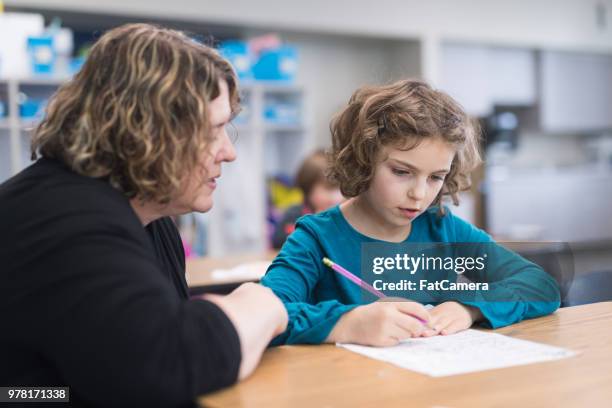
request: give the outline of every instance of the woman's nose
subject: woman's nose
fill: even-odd
[[[224,130],[222,140],[222,144],[216,156],[216,161],[220,163],[221,162],[230,162],[235,160],[237,155],[236,156],[236,151],[233,143],[226,130]]]

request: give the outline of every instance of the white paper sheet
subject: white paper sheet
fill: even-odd
[[[260,279],[264,276],[267,269],[271,263],[271,261],[254,261],[252,262],[244,263],[229,269],[216,269],[211,272],[211,279],[216,282],[235,281],[247,281],[251,280],[255,281]]]
[[[565,349],[513,338],[498,334],[470,329],[453,335],[424,338],[409,339],[402,342],[397,346],[382,348],[348,344],[336,344],[339,346],[374,359],[385,361],[401,367],[435,377],[447,376],[486,370],[560,359],[575,356],[575,352]]]

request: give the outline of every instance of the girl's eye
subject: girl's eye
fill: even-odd
[[[409,174],[409,172],[407,171],[393,168],[392,171],[393,174],[401,176],[404,175]]]
[[[431,178],[435,181],[444,181],[445,177],[446,176],[442,176],[432,175]]]

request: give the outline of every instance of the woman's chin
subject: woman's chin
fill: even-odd
[[[191,211],[203,213],[211,210],[213,206],[213,202],[212,197],[207,197],[205,198],[201,198],[197,200],[193,203],[191,207]]]

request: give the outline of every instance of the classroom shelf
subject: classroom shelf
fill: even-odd
[[[307,129],[300,124],[281,124],[267,123],[263,125],[265,131],[276,132],[303,132]]]
[[[236,145],[238,160],[234,163],[223,167],[223,175],[214,198],[215,203],[213,209],[206,215],[207,255],[222,256],[232,253],[253,253],[265,251],[268,246],[267,215],[267,179],[278,175],[293,176],[303,156],[311,150],[314,144],[309,118],[307,96],[304,87],[298,84],[276,83],[267,82],[255,83],[240,83],[240,90],[245,113],[235,126],[239,136]],[[265,109],[271,104],[288,104],[293,106],[297,123],[272,123],[264,117]]]
[[[299,94],[304,92],[303,86],[296,84],[289,83],[280,81],[278,82],[270,81],[246,82],[242,81],[239,86],[242,92],[249,92],[255,90],[263,92],[271,93],[288,94]]]
[[[15,83],[19,85],[47,86],[56,87],[64,83],[72,77],[66,76],[47,76],[41,75],[39,76],[26,77],[16,78],[0,78],[0,84],[4,83],[6,84],[11,83]]]
[[[28,164],[28,157],[27,140],[25,136],[29,136],[31,132],[36,126],[41,117],[29,118],[19,118],[19,102],[21,93],[25,93],[30,97],[41,100],[49,98],[58,87],[71,77],[65,76],[31,76],[33,77],[9,78],[0,78],[0,85],[7,116],[0,119],[0,138],[2,138],[3,149],[0,153],[0,160],[9,164],[0,170],[0,182],[22,170]]]
[[[29,131],[36,127],[38,123],[38,120],[33,120],[31,121],[18,121],[16,127],[17,128],[21,131]],[[10,120],[6,119],[0,119],[0,130],[9,130],[15,127],[11,122]]]
[[[280,174],[291,177],[302,158],[313,146],[305,100],[307,95],[303,86],[276,82],[239,84],[246,115],[234,126],[239,135],[236,145],[237,154],[240,159],[228,166],[223,166],[223,176],[215,193],[213,209],[205,215],[207,222],[196,228],[204,229],[200,233],[205,234],[207,243],[206,254],[218,256],[239,252],[260,252],[268,248],[267,205],[267,179]],[[9,117],[0,118],[0,141],[4,147],[0,160],[4,160],[5,165],[0,176],[0,182],[23,169],[28,162],[28,137],[40,119],[22,119],[17,116],[19,109],[19,93],[24,92],[46,100],[69,77],[32,77],[28,78],[0,79],[0,88],[4,90]],[[266,106],[283,103],[294,104],[298,123],[271,123],[263,116]]]

